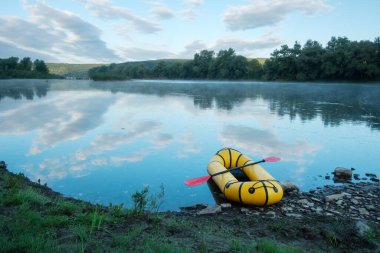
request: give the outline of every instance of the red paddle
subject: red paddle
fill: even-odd
[[[184,183],[189,186],[195,186],[199,185],[208,181],[211,177],[229,172],[243,168],[249,166],[254,165],[259,163],[268,162],[276,162],[282,159],[278,158],[279,157],[268,157],[258,162],[256,162],[247,164],[233,168],[223,171],[210,175],[200,177],[186,180]]]

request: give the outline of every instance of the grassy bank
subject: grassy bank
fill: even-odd
[[[347,250],[351,252],[372,252],[379,244],[378,225],[372,224],[371,233],[362,237],[357,237],[352,220],[339,220],[331,218],[319,219],[308,217],[298,220],[288,217],[273,219],[267,217],[253,216],[247,216],[234,209],[215,215],[199,216],[194,213],[172,212],[147,212],[143,210],[146,204],[148,193],[143,191],[135,193],[133,200],[136,207],[129,209],[123,209],[121,205],[111,205],[107,207],[91,204],[86,202],[64,197],[45,186],[31,182],[21,174],[16,175],[3,168],[0,173],[0,252],[326,252],[339,252]]]

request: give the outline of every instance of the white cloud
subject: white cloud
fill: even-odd
[[[151,141],[154,146],[158,148],[162,148],[166,146],[173,140],[173,136],[170,134],[159,134]]]
[[[159,24],[152,22],[145,18],[135,15],[132,11],[127,8],[113,5],[111,1],[100,1],[86,0],[82,0],[85,4],[86,8],[99,18],[111,20],[114,19],[122,19],[126,21],[130,27],[136,31],[144,33],[153,33],[161,30]]]
[[[326,2],[325,0],[291,0],[287,1],[279,0],[251,0],[246,4],[238,6],[232,6],[228,8],[224,14],[223,19],[229,29],[234,30],[241,30],[254,29],[260,27],[274,25],[287,18],[287,16],[293,12],[297,12],[298,11],[310,15],[320,11],[327,10],[331,8]]]
[[[158,6],[156,7],[155,7],[150,10],[154,15],[156,18],[164,20],[165,19],[170,19],[174,17],[174,14],[172,10],[167,7],[163,6]]]
[[[196,40],[185,46],[185,50],[179,54],[181,56],[179,57],[188,58],[193,58],[193,57],[195,53],[208,48],[207,44],[205,42],[198,40]]]
[[[165,59],[175,58],[179,57],[175,53],[165,50],[136,48],[127,48],[120,50],[121,53],[125,59],[132,60],[146,60]]]
[[[75,156],[77,160],[86,160],[88,156],[104,153],[102,152],[113,150],[119,146],[124,144],[129,143],[140,137],[152,132],[159,130],[161,126],[161,123],[153,121],[144,121],[136,124],[132,125],[127,133],[113,132],[115,133],[106,133],[98,136],[92,142],[89,147],[80,150],[76,152]]]
[[[200,152],[201,150],[201,148],[196,144],[196,140],[191,132],[187,132],[180,137],[179,142],[184,145],[182,149],[179,150],[176,154],[177,158],[181,158],[179,159],[185,158],[189,155],[187,154],[195,154]]]
[[[0,40],[0,58],[3,57],[5,58],[13,56],[18,58],[29,57],[32,59],[42,59],[47,62],[58,62],[59,60],[55,56],[47,54],[41,50],[36,50],[32,48],[28,48],[24,46],[16,45],[11,42],[7,42],[3,41]],[[3,37],[3,39],[7,40],[8,39]],[[0,17],[0,21],[1,23],[1,19]]]
[[[181,12],[182,14],[182,18],[188,21],[192,21],[193,20],[198,16],[198,11],[197,13],[196,9],[203,4],[203,0],[184,0],[184,2],[186,6]]]
[[[111,157],[111,161],[116,165],[120,165],[126,162],[131,163],[135,163],[143,160],[146,155],[147,154],[142,152],[139,152],[124,156],[115,156]]]
[[[199,40],[195,40],[186,46],[184,51],[179,54],[180,57],[187,58],[193,58],[194,54],[201,51],[205,49],[212,50],[216,53],[220,50],[224,50],[229,48],[233,48],[236,52],[238,54],[249,57],[253,55],[255,50],[269,49],[273,48],[281,44],[283,42],[278,38],[264,35],[264,36],[257,39],[253,40],[234,38],[222,38],[213,43],[208,44]]]
[[[31,51],[38,55],[49,55],[49,58],[56,58],[68,62],[74,61],[90,62],[88,61],[106,62],[113,61],[120,58],[115,53],[106,46],[105,42],[101,40],[99,36],[101,31],[96,27],[70,12],[59,10],[40,2],[33,4],[24,3],[24,7],[30,15],[30,19],[26,20],[16,17],[0,17],[1,26],[0,27],[0,41],[7,46],[19,48],[24,52]],[[8,55],[0,55],[7,57]]]
[[[204,1],[202,0],[184,0],[185,3],[192,5],[202,5]]]
[[[276,47],[282,43],[280,39],[274,38],[262,38],[258,40],[248,40],[231,38],[228,38],[224,39],[218,39],[213,47],[214,50],[218,50],[232,48],[237,51],[241,51],[254,50],[270,48]]]
[[[296,140],[292,143],[288,143],[280,140],[275,134],[268,130],[263,130],[245,126],[235,125],[227,125],[220,134],[220,139],[225,146],[230,146],[237,147],[238,149],[242,148],[250,153],[260,157],[264,157],[272,155],[283,157],[283,160],[290,161],[294,161],[300,164],[304,164],[305,160],[304,156],[314,154],[321,147],[306,142],[302,140]]]

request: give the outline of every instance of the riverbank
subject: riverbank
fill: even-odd
[[[370,183],[345,184],[339,187],[331,186],[309,192],[292,191],[277,205],[265,208],[232,206],[224,204],[207,207],[203,205],[185,208],[180,212],[141,212],[137,209],[124,209],[120,205],[105,207],[74,199],[65,197],[45,186],[32,182],[22,175],[16,175],[8,171],[5,166],[0,166],[0,252],[123,252],[127,251],[138,252],[349,252],[376,252],[380,250],[380,214],[377,208],[380,206],[380,186],[378,182]],[[205,214],[205,209],[214,210],[215,214]]]

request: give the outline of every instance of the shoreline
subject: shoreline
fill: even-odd
[[[124,209],[120,206],[106,206],[95,205],[85,201],[65,197],[45,186],[32,182],[24,176],[10,172],[0,163],[0,236],[0,252],[18,251],[37,252],[47,252],[52,250],[60,252],[124,251],[141,252],[149,251],[174,252],[319,252],[377,252],[380,248],[380,213],[377,209],[380,205],[380,184],[376,182],[344,184],[340,186],[326,186],[321,189],[305,192],[292,191],[285,195],[280,203],[267,207],[255,207],[223,204],[210,206],[200,205],[184,208],[179,212],[168,211],[164,212],[138,212],[132,209]],[[217,210],[213,215],[204,211],[210,209]]]

